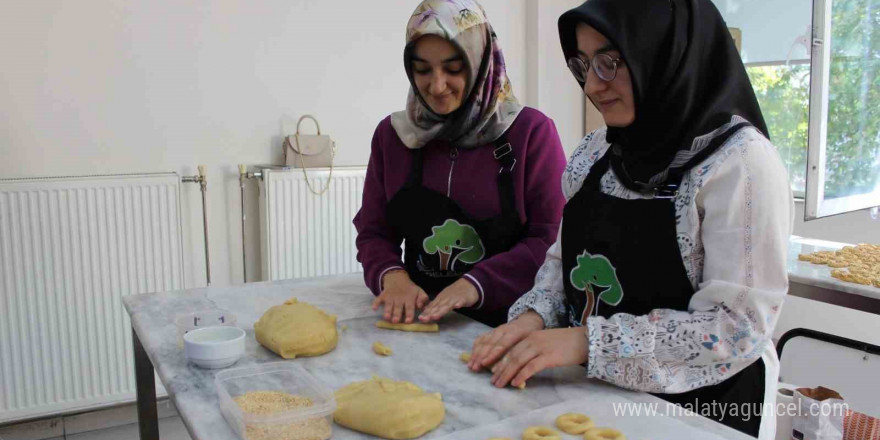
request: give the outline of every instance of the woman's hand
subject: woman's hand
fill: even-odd
[[[546,330],[534,332],[517,344],[497,363],[492,368],[493,375],[491,383],[497,387],[504,387],[509,383],[514,386],[518,387],[535,374],[547,368],[582,364],[588,360],[588,339],[586,335],[587,328],[582,327],[567,328]]]
[[[423,322],[432,322],[438,320],[454,309],[473,306],[479,301],[479,294],[476,288],[469,282],[462,277],[452,284],[443,289],[427,307],[422,312],[418,318]]]
[[[544,329],[544,320],[535,312],[530,310],[509,323],[500,326],[478,337],[474,342],[470,361],[467,367],[474,371],[478,371],[482,368],[491,366],[513,346],[524,339],[530,334]]]
[[[417,308],[423,307],[430,297],[417,285],[411,281],[406,271],[402,270],[393,270],[384,274],[382,281],[383,290],[377,298],[372,302],[372,309],[377,310],[379,306],[384,303],[384,312],[383,319],[393,323],[399,323],[402,315],[405,315],[405,323],[412,323]]]

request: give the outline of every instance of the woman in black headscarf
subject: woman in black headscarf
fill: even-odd
[[[544,368],[586,363],[588,376],[631,389],[650,392],[754,436],[774,438],[775,416],[761,417],[763,407],[774,403],[779,364],[771,339],[787,288],[786,252],[792,221],[793,203],[785,169],[768,137],[767,129],[744,68],[723,20],[710,0],[591,0],[561,16],[558,30],[569,67],[588,97],[601,110],[607,126],[588,134],[570,160],[562,181],[567,201],[559,236],[537,275],[534,288],[510,308],[509,323],[477,339],[469,366],[475,370],[492,365],[495,386],[518,385]]]

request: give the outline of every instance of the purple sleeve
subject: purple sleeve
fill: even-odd
[[[551,120],[547,119],[528,134],[524,182],[524,206],[527,229],[523,238],[511,249],[480,262],[464,276],[481,292],[481,300],[474,308],[481,311],[490,312],[506,309],[531,288],[538,269],[545,257],[547,250],[555,241],[565,201],[561,190],[560,181],[566,163],[565,154],[555,126]]]
[[[362,205],[353,222],[357,232],[356,244],[357,250],[357,260],[363,264],[365,283],[375,295],[379,295],[382,289],[381,282],[381,276],[391,268],[404,268],[401,258],[401,247],[402,239],[395,236],[386,218],[386,211],[387,199],[384,175],[384,155],[379,125],[373,136],[370,159],[368,165],[364,185]]]

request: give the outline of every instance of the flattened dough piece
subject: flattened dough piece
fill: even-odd
[[[528,428],[523,432],[522,436],[522,440],[561,440],[561,437],[558,432],[557,432],[551,428],[543,426],[533,426]]]
[[[376,327],[383,329],[396,330],[414,332],[437,332],[440,326],[436,323],[425,324],[423,323],[412,323],[408,324],[404,323],[391,323],[381,320],[376,322]]]
[[[591,428],[595,426],[594,422],[586,415],[577,413],[565,413],[556,418],[555,423],[559,429],[568,434],[576,435],[583,434]]]
[[[328,314],[318,308],[303,302],[299,302],[296,298],[292,298],[283,304],[271,307],[254,325],[255,336],[258,342],[275,353],[286,359],[292,359],[298,356],[315,356],[327,353],[336,347],[338,340],[338,335],[336,327],[336,316]]]
[[[599,427],[595,427],[597,428],[592,428],[586,431],[584,438],[586,440],[626,440],[626,437],[619,431],[615,429],[611,428]]]
[[[427,393],[416,385],[405,381],[398,381],[374,376],[371,380],[354,382],[336,391],[335,396],[337,408],[333,415],[335,422],[350,429],[388,439],[411,439],[419,437],[439,426],[445,418],[445,406],[439,393]]]
[[[385,345],[378,341],[375,341],[372,345],[372,350],[377,354],[384,356],[391,356],[392,352],[391,348]]]

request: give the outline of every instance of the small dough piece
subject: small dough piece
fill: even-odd
[[[412,332],[437,332],[440,326],[436,323],[425,324],[421,323],[412,323],[408,324],[404,323],[391,323],[381,320],[376,322],[376,327],[383,329],[407,331]]]
[[[558,428],[567,434],[578,435],[583,434],[591,428],[595,426],[594,422],[586,415],[577,413],[566,413],[556,418],[555,423]]]
[[[335,422],[350,429],[388,439],[411,439],[419,437],[440,425],[445,417],[445,406],[439,393],[427,393],[416,385],[405,381],[398,381],[374,376],[371,380],[354,382],[336,391],[335,396],[337,408],[333,415]]]
[[[615,429],[611,428],[599,427],[595,427],[597,428],[592,428],[586,431],[584,438],[586,440],[626,440],[626,437],[619,431]]]
[[[385,345],[378,341],[377,341],[372,344],[372,350],[377,354],[383,356],[391,356],[392,352],[391,348]]]
[[[561,440],[560,434],[551,428],[543,426],[535,426],[527,428],[522,435],[522,440]]]
[[[316,307],[293,298],[281,305],[270,307],[254,325],[254,332],[257,341],[268,349],[286,359],[292,359],[298,356],[314,356],[321,355],[333,350],[336,346],[338,341],[338,335],[336,327],[336,316],[328,314]]]

